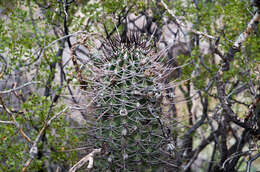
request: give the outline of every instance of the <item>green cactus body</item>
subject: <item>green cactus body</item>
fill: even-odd
[[[155,63],[151,60],[154,53],[148,53],[147,48],[142,48],[141,43],[129,46],[127,43],[121,43],[108,52],[105,50],[106,57],[92,57],[92,64],[97,68],[99,74],[97,78],[92,77],[90,85],[94,101],[96,120],[95,129],[96,146],[104,148],[103,160],[98,160],[94,162],[98,169],[117,171],[150,171],[153,169],[157,169],[160,157],[160,152],[165,143],[161,125],[158,121],[158,116],[161,110],[160,103],[155,95],[159,95],[162,88],[162,83],[158,83]],[[95,76],[95,72],[92,71],[92,75]]]

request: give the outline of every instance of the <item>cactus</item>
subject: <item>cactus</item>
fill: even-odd
[[[113,171],[150,171],[158,168],[158,164],[162,164],[162,156],[161,151],[165,149],[167,142],[164,124],[159,116],[162,115],[161,108],[161,102],[163,93],[169,85],[164,82],[166,77],[162,61],[162,56],[157,55],[153,47],[147,44],[150,42],[145,40],[139,35],[135,34],[131,34],[123,44],[119,37],[113,37],[102,44],[101,52],[92,52],[89,58],[85,73],[88,86],[87,92],[92,99],[95,111],[92,126],[91,134],[96,147],[103,147],[103,160],[99,160],[95,161],[95,166],[100,170],[109,169]]]

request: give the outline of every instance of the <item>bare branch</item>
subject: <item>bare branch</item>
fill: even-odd
[[[32,143],[32,142],[29,136],[27,136],[26,132],[25,134],[21,127],[19,123],[17,122],[15,117],[11,111],[11,110],[8,109],[5,104],[1,95],[0,93],[0,102],[3,108],[12,119],[15,126],[18,128],[21,135],[22,136],[29,142]]]
[[[80,169],[82,166],[88,162],[89,162],[88,166],[86,167],[89,169],[93,168],[94,159],[93,159],[95,154],[99,153],[101,152],[101,148],[97,149],[95,149],[90,153],[84,157],[72,167],[69,171],[70,172],[76,172],[76,170]]]
[[[247,171],[245,172],[250,172],[251,170],[250,171],[251,167],[251,163],[256,160],[256,159],[260,157],[260,153],[257,153],[256,155],[251,158],[248,162],[247,167]]]
[[[255,26],[257,23],[258,22],[260,21],[260,16],[259,11],[258,11],[251,20],[248,24],[246,30],[239,35],[239,36],[235,42],[233,46],[236,48],[239,48],[240,49],[242,43],[246,41],[246,40],[252,32],[254,30]]]
[[[224,63],[222,67],[222,71],[226,71],[229,70],[229,62],[233,60],[235,54],[240,51],[242,43],[245,42],[252,32],[260,20],[260,16],[259,9],[254,16],[248,24],[248,25],[244,32],[241,33],[235,42],[226,54],[225,53],[224,59]]]
[[[230,161],[232,161],[232,159],[234,159],[236,157],[246,156],[249,155],[252,151],[256,151],[254,150],[249,150],[245,152],[237,152],[229,157],[229,158],[226,159],[222,165],[222,169],[225,169],[225,165]]]
[[[16,88],[15,88],[8,90],[4,91],[0,91],[0,94],[5,94],[10,93],[14,91],[18,90],[30,85],[34,84],[38,84],[41,82],[35,81],[31,81],[33,82],[29,82],[23,85]]]
[[[49,44],[45,47],[44,46],[44,50],[47,49],[59,41],[63,40],[69,38],[67,37],[75,36],[82,33],[88,33],[85,31],[79,31],[77,32],[76,32],[72,34],[66,35],[62,37],[60,37],[60,38],[55,40]]]
[[[46,122],[38,134],[36,138],[33,142],[33,144],[30,150],[30,157],[26,162],[24,166],[22,171],[24,172],[28,170],[27,169],[30,164],[37,154],[38,153],[38,149],[37,144],[42,136],[44,132],[47,128],[52,122],[52,121],[60,116],[68,109],[70,108],[67,107],[65,108],[60,112],[55,115]]]
[[[0,120],[0,123],[5,124],[16,124],[12,121],[4,121]]]

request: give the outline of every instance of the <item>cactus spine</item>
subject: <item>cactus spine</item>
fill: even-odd
[[[94,116],[95,122],[92,126],[93,131],[92,136],[96,145],[95,146],[104,148],[103,159],[95,163],[99,170],[109,169],[113,171],[136,171],[158,169],[157,165],[161,163],[161,151],[166,146],[164,129],[159,117],[161,114],[160,99],[161,101],[162,92],[168,86],[161,79],[164,75],[164,71],[162,67],[162,63],[158,55],[155,55],[154,49],[143,40],[140,35],[133,34],[127,38],[126,42],[122,43],[118,36],[103,43],[101,54],[100,52],[91,53],[86,70],[87,78],[89,85],[88,93],[92,99],[95,109]]]

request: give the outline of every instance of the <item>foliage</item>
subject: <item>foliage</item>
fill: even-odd
[[[136,160],[148,171],[153,171],[159,166],[167,170],[192,171],[196,164],[196,170],[207,171],[245,171],[259,155],[258,144],[260,130],[259,113],[259,49],[260,41],[258,20],[248,25],[259,10],[259,0],[250,1],[240,0],[176,0],[172,1],[144,0],[101,0],[95,1],[73,0],[0,0],[0,7],[0,146],[0,171],[67,171],[78,161],[95,147],[102,148],[102,153],[93,159],[97,171],[105,169],[127,171],[143,171]],[[123,42],[134,32],[144,35],[149,41],[139,42]],[[79,37],[83,32],[88,38],[88,42],[76,47],[75,60],[71,62],[70,52],[77,42],[83,41]],[[239,43],[239,39],[245,30],[249,35]],[[148,42],[152,53],[146,52]],[[79,123],[74,122],[78,116],[81,116]],[[160,80],[160,77],[171,75],[166,79]],[[98,41],[93,35],[99,35]],[[246,30],[250,25],[252,30]],[[82,87],[81,83],[88,83]],[[238,41],[240,46],[235,46]]]

